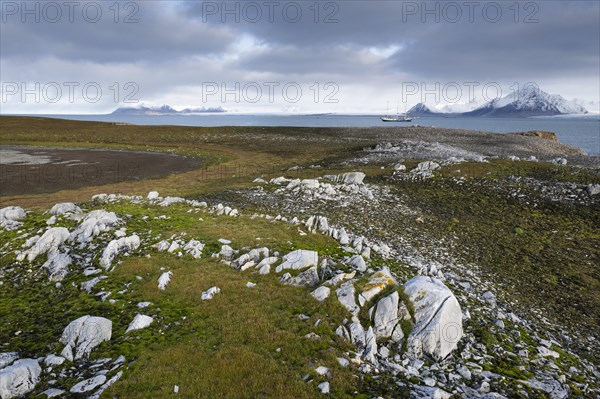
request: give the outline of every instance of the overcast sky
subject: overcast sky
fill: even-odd
[[[500,86],[503,95],[530,81],[547,92],[598,103],[600,90],[600,1],[545,1],[533,2],[423,1],[249,2],[153,1],[115,2],[41,2],[1,1],[0,68],[2,86],[1,113],[105,113],[124,105],[170,105],[176,108],[221,106],[232,112],[384,112],[387,106],[405,108],[422,101],[449,103],[496,97]]]

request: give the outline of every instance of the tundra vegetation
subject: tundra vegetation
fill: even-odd
[[[430,128],[357,129],[141,126],[0,116],[0,145],[99,149],[103,148],[169,152],[201,159],[199,168],[155,179],[134,180],[42,194],[0,197],[0,362],[2,399],[21,394],[134,398],[151,397],[275,397],[279,398],[348,397],[594,397],[599,394],[600,334],[600,161],[542,137],[508,136]],[[457,342],[424,333],[451,325],[461,326]],[[31,382],[16,389],[19,377]],[[72,342],[74,358],[69,360],[68,342]]]

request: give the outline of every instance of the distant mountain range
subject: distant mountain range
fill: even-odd
[[[529,86],[506,96],[495,99],[480,105],[475,101],[465,104],[456,104],[448,105],[442,108],[430,107],[423,103],[419,103],[410,109],[407,113],[411,117],[454,116],[479,117],[518,117],[547,116],[571,114],[589,114],[588,110],[577,100],[571,101],[567,100],[561,96],[549,94],[536,87]]]
[[[179,111],[167,105],[165,105],[158,107],[148,107],[144,106],[132,107],[121,107],[110,113],[113,115],[171,115],[186,114],[209,113],[219,113],[228,112],[222,107],[211,107],[191,108],[187,108]]]

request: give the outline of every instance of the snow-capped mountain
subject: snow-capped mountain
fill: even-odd
[[[476,99],[472,99],[472,100],[466,103],[454,103],[441,106],[435,108],[437,112],[448,114],[459,114],[469,112],[474,110],[478,108],[484,104],[484,101]]]
[[[441,104],[430,104],[420,103],[412,107],[408,112],[409,116],[417,117],[436,116],[440,117],[459,116],[488,117],[520,117],[566,115],[578,115],[589,114],[588,107],[595,113],[600,113],[600,105],[596,102],[577,100],[569,101],[559,95],[549,94],[533,86],[528,86],[518,91],[513,92],[506,96],[497,98],[485,103],[481,100],[473,99],[467,103]]]
[[[587,114],[588,112],[585,108],[573,101],[569,101],[558,95],[549,94],[533,86],[529,86],[501,98],[496,98],[472,111],[462,114],[465,116],[486,116],[501,117],[505,116],[509,117],[546,116],[566,114]]]
[[[437,114],[439,112],[432,111],[426,104],[422,103],[418,103],[407,111],[407,115],[410,116],[414,117],[419,116],[432,116]]]
[[[228,112],[222,107],[211,107],[191,108],[187,108],[179,111],[167,105],[165,105],[158,107],[149,107],[141,105],[136,107],[121,107],[112,112],[112,114],[127,115],[166,115],[183,114],[206,113],[213,113]]]

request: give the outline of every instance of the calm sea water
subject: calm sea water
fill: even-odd
[[[124,122],[142,125],[173,125],[196,126],[295,126],[318,127],[357,127],[398,125],[402,126],[415,125],[486,131],[500,133],[539,130],[555,132],[559,138],[560,142],[584,149],[589,155],[600,155],[600,116],[571,118],[563,117],[513,118],[422,118],[414,119],[412,123],[400,123],[394,124],[381,122],[378,116],[366,115],[259,115],[234,114],[204,114],[200,115],[131,116],[117,115],[36,115],[76,120]]]

